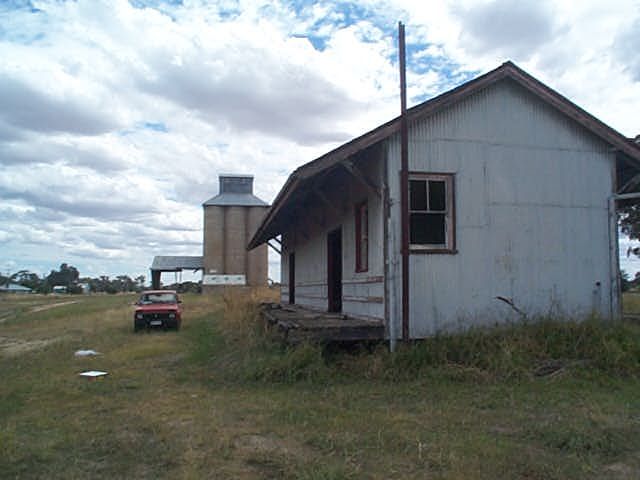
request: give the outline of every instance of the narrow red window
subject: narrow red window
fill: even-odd
[[[356,205],[355,212],[355,223],[356,237],[355,241],[356,251],[356,272],[364,272],[368,270],[368,207],[366,201]]]

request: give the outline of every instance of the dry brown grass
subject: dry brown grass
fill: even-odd
[[[229,340],[237,342],[243,342],[246,344],[253,344],[262,333],[257,327],[258,322],[259,308],[261,303],[270,302],[277,302],[279,299],[279,290],[267,287],[247,288],[235,288],[231,287],[226,289],[222,293],[222,298],[224,309],[222,318],[219,322],[221,328]]]

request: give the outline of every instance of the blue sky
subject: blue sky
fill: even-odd
[[[405,0],[322,1],[159,1],[134,0],[18,1],[0,2],[0,167],[0,270],[4,273],[26,268],[42,275],[63,262],[75,265],[83,275],[146,274],[154,254],[199,255],[202,249],[202,202],[216,194],[218,172],[253,173],[257,195],[270,203],[293,168],[395,116],[399,110],[396,35],[398,19],[406,24],[407,36],[409,104],[416,104],[511,60],[627,136],[640,133],[637,114],[640,95],[640,8],[637,1],[446,1],[425,3]],[[271,254],[270,276],[279,278],[278,258]],[[640,261],[623,258],[627,270],[640,270]]]

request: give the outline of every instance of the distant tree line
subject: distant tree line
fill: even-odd
[[[143,290],[145,279],[143,275],[138,276],[133,279],[126,275],[119,275],[112,279],[108,276],[101,276],[97,278],[81,277],[79,272],[74,266],[63,263],[58,270],[53,270],[46,276],[41,277],[28,270],[20,270],[8,276],[0,275],[0,285],[14,283],[29,288],[38,293],[51,293],[54,287],[65,287],[67,293],[77,294],[85,292],[83,287],[87,286],[91,293],[108,293],[113,294],[123,292],[135,292]]]

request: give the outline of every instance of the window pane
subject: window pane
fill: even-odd
[[[445,227],[445,214],[415,213],[410,213],[410,243],[416,245],[444,245],[446,242]]]
[[[439,181],[431,180],[428,182],[429,204],[429,211],[446,211],[446,190],[444,181]]]
[[[422,180],[410,180],[409,192],[410,194],[410,210],[427,210],[426,181]]]

